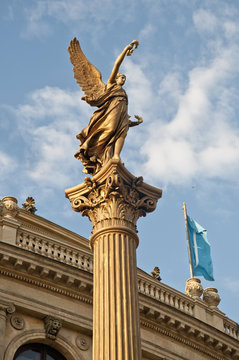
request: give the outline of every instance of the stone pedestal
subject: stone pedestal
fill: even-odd
[[[66,197],[70,199],[73,210],[80,212],[84,215],[88,216],[93,226],[90,244],[94,252],[94,279],[93,310],[93,360],[141,360],[141,355],[138,295],[136,272],[136,249],[138,245],[136,222],[140,216],[145,216],[147,212],[151,212],[156,208],[157,200],[162,196],[162,191],[144,183],[142,178],[137,178],[128,172],[119,160],[111,160],[105,167],[92,178],[86,178],[84,183],[66,190]]]

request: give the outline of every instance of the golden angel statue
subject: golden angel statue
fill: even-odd
[[[99,171],[101,167],[105,164],[112,158],[120,159],[120,154],[127,134],[128,128],[139,124],[143,121],[141,117],[135,115],[137,121],[133,121],[129,120],[128,109],[128,100],[127,95],[122,87],[126,80],[126,76],[118,72],[121,65],[126,55],[131,55],[138,45],[138,41],[135,40],[127,46],[117,58],[110,76],[106,84],[103,83],[101,74],[97,68],[89,62],[82,51],[78,40],[75,37],[70,43],[68,50],[73,67],[74,75],[77,82],[81,87],[85,94],[82,100],[86,101],[89,105],[99,107],[93,114],[88,125],[75,137],[81,141],[80,148],[74,156],[81,161],[84,167],[83,172],[93,175]]]

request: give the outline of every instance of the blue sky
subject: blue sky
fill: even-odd
[[[0,69],[1,88],[0,107],[0,196],[11,195],[17,197],[20,206],[29,195],[36,199],[37,214],[85,236],[90,237],[90,222],[73,211],[64,196],[64,189],[83,182],[82,164],[72,156],[79,147],[75,136],[88,122],[93,109],[80,100],[82,93],[74,78],[67,48],[71,39],[76,36],[80,41],[83,51],[89,59],[102,73],[103,81],[107,81],[116,57],[128,43],[135,39],[139,41],[139,47],[132,56],[126,58],[121,69],[127,76],[125,88],[129,97],[129,115],[139,114],[145,119],[143,124],[129,131],[121,158],[129,171],[138,176],[143,175],[145,182],[163,189],[163,196],[155,212],[138,221],[140,243],[137,253],[139,267],[148,272],[159,265],[163,282],[184,292],[185,282],[190,277],[182,205],[186,201],[189,215],[207,229],[213,258],[215,282],[202,281],[203,287],[216,286],[222,299],[219,308],[238,323],[239,277],[238,263],[239,245],[238,237],[239,169],[239,125],[238,121],[239,95],[239,5],[236,1],[204,0],[122,0],[118,2],[111,0],[3,0],[0,4],[0,32],[1,46]]]

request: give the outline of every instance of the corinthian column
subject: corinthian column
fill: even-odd
[[[155,209],[157,201],[161,196],[162,191],[144,183],[142,178],[136,178],[126,170],[119,160],[111,160],[105,167],[92,178],[86,178],[84,183],[66,190],[66,197],[70,198],[72,209],[89,217],[93,227],[90,243],[94,253],[94,282],[93,305],[93,360],[141,360],[140,332],[136,264],[136,249],[139,242],[137,234],[136,223],[140,216],[144,216]]]

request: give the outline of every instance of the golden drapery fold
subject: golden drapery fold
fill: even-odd
[[[93,114],[90,120],[89,125],[82,130],[76,137],[81,141],[80,148],[75,155],[76,158],[81,160],[84,166],[84,173],[94,174],[113,156],[115,143],[121,137],[126,136],[129,126],[128,103],[127,94],[121,86],[115,83],[102,94],[97,100],[89,97],[85,98],[86,102],[93,106],[97,106],[98,108]]]

